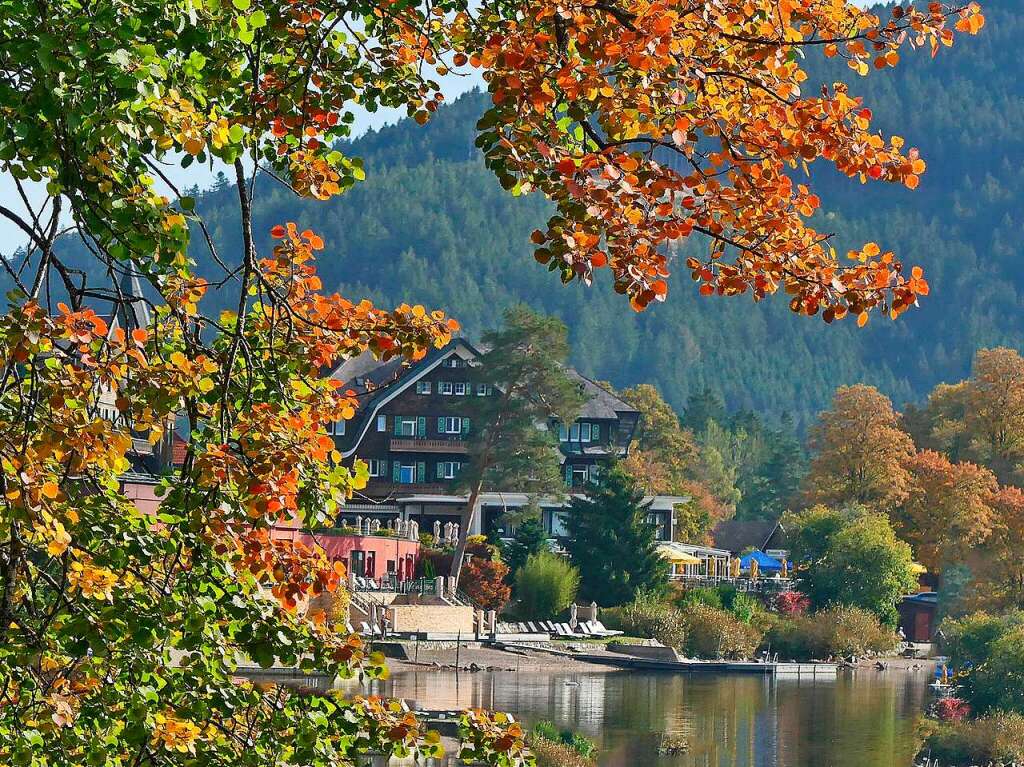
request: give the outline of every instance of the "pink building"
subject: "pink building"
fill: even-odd
[[[278,526],[273,530],[273,538],[298,541],[308,545],[318,545],[324,549],[330,559],[342,561],[348,570],[359,576],[377,579],[394,576],[399,582],[413,578],[420,551],[420,541],[384,535],[345,535],[326,532],[311,533],[294,527]]]
[[[420,551],[419,540],[393,535],[355,534],[347,535],[328,532],[311,533],[302,529],[298,523],[283,523],[272,530],[272,537],[277,539],[298,541],[310,546],[318,545],[323,548],[332,561],[342,560],[348,570],[358,576],[376,579],[391,577],[403,581],[413,578]],[[156,515],[161,500],[154,494],[155,484],[144,480],[126,480],[123,484],[123,492],[144,513]]]

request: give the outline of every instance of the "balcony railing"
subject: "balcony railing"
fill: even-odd
[[[454,453],[463,454],[467,453],[467,445],[463,439],[437,439],[415,438],[391,438],[390,443],[390,450],[396,452]]]
[[[451,486],[435,481],[427,483],[397,483],[385,480],[372,479],[364,492],[375,496],[386,495],[429,494],[447,494],[452,492]]]

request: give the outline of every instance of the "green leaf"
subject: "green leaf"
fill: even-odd
[[[256,10],[249,16],[249,24],[251,28],[258,29],[266,26],[267,22],[266,14],[260,10]],[[243,0],[247,2],[249,0]]]
[[[245,11],[249,9],[251,4],[251,0],[232,0],[232,4],[237,10],[241,11]]]

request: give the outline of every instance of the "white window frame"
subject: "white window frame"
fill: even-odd
[[[442,395],[452,395],[454,390],[453,382],[449,381],[438,381],[438,393]]]
[[[454,385],[454,394],[457,396],[466,396],[468,392],[468,385],[464,382],[456,382]]]
[[[486,383],[478,383],[476,391],[476,396],[488,396],[490,393],[490,385]]]
[[[328,423],[326,428],[327,434],[337,436],[345,436],[347,420],[343,419],[338,421]]]
[[[572,442],[576,442],[580,441],[580,422],[574,422],[569,429],[569,437],[568,441]]]
[[[568,428],[564,423],[559,422],[558,424],[559,442],[567,442],[569,433]]]
[[[384,413],[377,416],[377,432],[387,432],[387,417]]]
[[[416,484],[417,468],[416,462],[409,464],[401,463],[399,471],[399,484]],[[407,469],[411,472],[411,479],[408,481],[404,481],[403,476]]]
[[[442,433],[451,435],[460,434],[462,433],[462,417],[444,416],[444,427]]]
[[[443,479],[450,480],[455,479],[461,469],[461,462],[451,461],[440,462],[442,467],[441,478]]]
[[[427,395],[431,394],[431,381],[422,380],[416,382],[416,393],[422,395]]]
[[[586,443],[591,442],[591,424],[588,422],[580,422],[580,441]]]
[[[381,459],[367,459],[367,464],[370,477],[377,478],[385,476],[387,471],[385,461]]]
[[[415,438],[417,435],[417,416],[395,416],[398,426],[396,436],[400,438]],[[409,432],[406,434],[406,427],[409,427]]]

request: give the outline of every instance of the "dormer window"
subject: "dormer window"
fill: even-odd
[[[444,359],[442,362],[442,367],[453,368],[465,367],[465,361],[460,357],[454,355]]]

